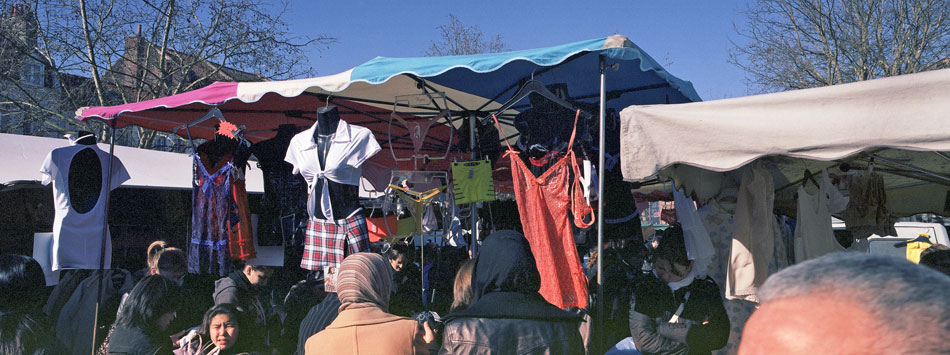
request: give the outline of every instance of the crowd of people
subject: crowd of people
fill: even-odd
[[[146,266],[129,292],[122,295],[114,318],[97,348],[100,354],[400,354],[591,354],[709,354],[726,344],[731,326],[716,281],[695,271],[693,260],[689,260],[681,230],[673,226],[649,249],[635,243],[617,247],[604,258],[616,258],[612,287],[605,290],[605,329],[595,329],[586,310],[557,308],[538,294],[542,280],[529,244],[522,234],[508,230],[489,234],[474,257],[428,248],[432,261],[442,259],[440,266],[414,264],[410,246],[395,243],[377,251],[347,255],[333,278],[303,280],[278,304],[267,286],[282,270],[260,265],[241,265],[231,274],[213,282],[213,289],[188,282],[185,253],[160,241],[149,246]],[[941,339],[950,331],[950,279],[947,275],[947,250],[927,250],[918,266],[902,258],[856,253],[838,253],[803,262],[772,275],[759,291],[760,307],[745,325],[739,354],[830,353],[872,353],[927,354],[950,353],[950,343]],[[0,354],[70,354],[43,309],[48,297],[43,270],[36,261],[23,255],[0,255]],[[598,350],[592,343],[598,335],[614,348]],[[335,292],[318,292],[327,282]],[[641,267],[646,259],[653,269]]]

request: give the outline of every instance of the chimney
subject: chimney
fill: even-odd
[[[136,36],[140,36],[141,35],[142,25],[140,24],[137,25]]]

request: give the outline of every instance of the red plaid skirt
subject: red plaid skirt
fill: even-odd
[[[369,251],[370,247],[367,225],[364,216],[359,214],[345,219],[333,220],[310,219],[306,231],[304,252],[301,262],[301,268],[308,270],[321,270],[325,266],[338,266],[344,258],[344,247],[347,248],[347,255],[359,252]]]

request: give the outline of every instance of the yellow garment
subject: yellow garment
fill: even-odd
[[[420,235],[422,234],[422,228],[423,224],[422,220],[426,209],[435,197],[437,197],[447,186],[435,188],[422,192],[415,191],[392,184],[388,186],[394,190],[399,196],[410,208],[413,218],[414,229],[413,232]],[[404,222],[400,221],[400,226],[397,232],[402,235]]]
[[[402,237],[407,236],[413,234],[416,230],[416,225],[415,218],[404,218],[398,219],[397,224],[397,229],[395,235]]]
[[[906,247],[906,258],[910,261],[916,264],[920,262],[921,253],[932,245],[932,243],[924,241],[918,241],[916,242],[909,242]]]
[[[483,161],[457,162],[452,163],[452,171],[455,200],[456,204],[461,204],[485,201],[491,201],[495,199],[491,165],[489,161],[481,160]]]

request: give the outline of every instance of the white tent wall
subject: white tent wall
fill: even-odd
[[[115,153],[128,170],[131,177],[122,187],[157,189],[192,189],[192,158],[186,154],[151,150],[120,146],[115,146]],[[68,145],[68,141],[63,139],[7,134],[0,133],[0,150],[6,154],[0,160],[5,168],[0,170],[0,184],[9,184],[15,181],[20,182],[39,181],[41,176],[39,170],[47,154],[54,149]],[[256,167],[256,162],[250,161],[250,167],[246,172],[246,188],[249,193],[264,193],[262,171]],[[360,197],[372,198],[379,194],[368,180],[363,178],[360,187]],[[99,144],[100,149],[108,151],[108,144]]]
[[[120,146],[115,146],[115,155],[125,166],[132,178],[121,186],[128,187],[160,189],[192,189],[192,158],[186,154],[166,152]],[[69,145],[68,140],[63,139],[5,134],[0,134],[0,150],[5,153],[2,161],[5,168],[0,171],[0,182],[5,184],[14,181],[38,181],[41,177],[39,170],[47,154],[54,149]],[[246,190],[251,193],[263,193],[263,180],[261,171],[252,163],[252,168],[247,170]],[[108,151],[109,145],[100,143],[98,148]]]
[[[791,183],[801,182],[805,168],[817,174],[828,166],[840,174],[839,165],[844,162],[859,171],[870,168],[884,176],[891,212],[899,217],[927,212],[949,215],[947,203],[950,181],[950,160],[944,152],[950,149],[950,69],[934,71],[833,86],[714,101],[669,105],[630,106],[621,112],[621,161],[624,178],[631,181],[643,181],[660,175],[662,181],[673,174],[668,171],[676,164],[694,166],[713,172],[727,172],[761,159],[772,172],[777,191],[776,210],[787,215],[795,215],[794,188],[781,188]]]

